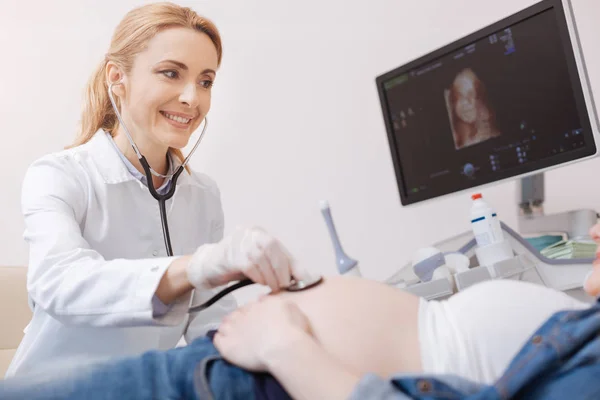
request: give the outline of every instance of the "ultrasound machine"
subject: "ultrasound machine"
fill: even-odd
[[[426,282],[413,278],[410,263],[404,266],[387,282],[429,299],[447,297],[469,286],[487,279],[517,279],[535,282],[584,298],[582,283],[591,268],[592,259],[551,259],[544,256],[523,237],[528,235],[560,232],[570,239],[585,238],[590,227],[596,223],[598,215],[595,210],[576,210],[550,215],[544,214],[544,171],[589,159],[597,155],[599,126],[570,0],[545,0],[409,63],[377,77],[376,81],[402,206],[412,207],[447,196],[471,194],[476,190],[507,180],[520,179],[519,222],[517,227],[501,226],[514,252],[514,258],[492,265],[478,265],[473,234],[466,232],[432,245],[443,252],[460,252],[470,259],[469,269],[456,274],[452,279],[436,279]]]

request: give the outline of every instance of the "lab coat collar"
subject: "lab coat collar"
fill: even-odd
[[[108,184],[116,184],[134,180],[138,180],[129,171],[123,162],[113,146],[109,141],[111,140],[104,130],[100,129],[94,135],[90,141],[84,145],[88,147],[88,153],[94,162],[105,183]],[[178,178],[177,185],[182,185],[197,184],[196,180],[192,179],[187,171],[184,170]],[[176,169],[182,162],[174,156],[170,158],[173,162],[173,169]]]

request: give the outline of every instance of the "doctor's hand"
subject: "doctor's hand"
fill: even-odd
[[[263,296],[257,301],[240,308],[225,317],[222,322],[214,338],[215,346],[227,361],[242,368],[256,372],[270,372],[270,366],[272,362],[279,361],[286,357],[295,346],[314,340],[308,319],[295,304],[286,301],[279,296]]]
[[[191,258],[187,268],[188,279],[194,287],[208,289],[224,285],[229,282],[248,278],[257,283],[269,286],[275,292],[289,285],[292,278],[301,279],[307,279],[306,272],[294,265],[291,255],[279,241],[261,229],[253,228],[237,228],[232,234],[217,243],[200,246]]]

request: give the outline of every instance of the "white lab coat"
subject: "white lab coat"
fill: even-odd
[[[145,186],[129,172],[105,133],[100,130],[91,141],[81,146],[43,157],[32,164],[26,174],[22,189],[22,207],[26,228],[24,236],[30,247],[27,286],[33,317],[6,375],[11,376],[91,362],[116,357],[139,354],[150,349],[167,349],[176,346],[183,334],[188,342],[216,327],[224,315],[237,306],[232,296],[227,296],[206,310],[188,317],[187,310],[190,305],[200,304],[214,294],[216,290],[201,293],[197,291],[179,299],[164,316],[153,317],[152,299],[163,274],[174,259],[166,256],[158,205]],[[174,255],[192,254],[201,244],[219,241],[223,234],[223,216],[219,190],[211,178],[195,172],[191,175],[184,171],[179,178],[173,198],[167,201],[168,220]]]

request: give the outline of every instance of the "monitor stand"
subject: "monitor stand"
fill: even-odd
[[[596,224],[598,217],[598,213],[594,210],[585,209],[575,210],[559,213],[546,215],[543,210],[544,194],[544,176],[542,172],[528,177],[522,178],[520,186],[520,195],[518,229],[521,234],[561,233],[565,233],[569,239],[589,239],[589,231],[592,226]]]

